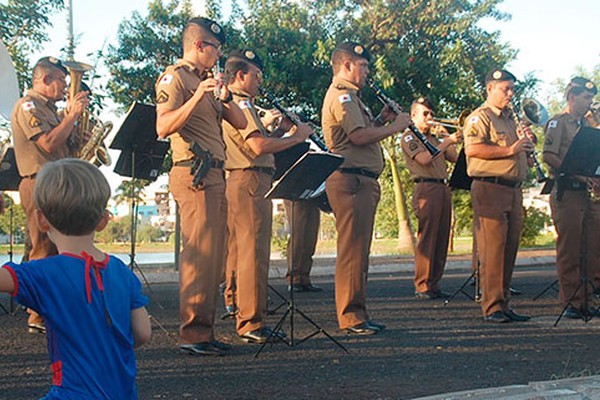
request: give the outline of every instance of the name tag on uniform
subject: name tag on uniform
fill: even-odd
[[[25,111],[29,111],[36,108],[34,102],[32,101],[27,101],[22,104],[22,109]]]
[[[340,102],[342,104],[353,101],[350,95],[351,94],[343,94],[338,97],[338,99]]]
[[[173,80],[173,75],[171,74],[167,74],[163,76],[159,83],[160,84],[170,85]]]

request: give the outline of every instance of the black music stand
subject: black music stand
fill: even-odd
[[[21,180],[15,158],[14,148],[9,147],[0,162],[0,190],[5,191],[17,191]],[[9,249],[8,253],[10,262],[13,262],[13,249],[14,243],[13,226],[14,216],[13,211],[14,203],[11,202],[9,209],[10,216],[9,233]],[[14,300],[11,295],[8,309],[0,303],[0,309],[9,315],[14,315],[15,311]]]
[[[156,131],[156,115],[155,106],[141,103],[134,102],[131,106],[125,119],[110,146],[111,149],[118,149],[122,151],[113,171],[122,176],[131,177],[131,242],[130,261],[129,266],[131,270],[137,269],[146,284],[150,288],[148,281],[135,260],[135,251],[137,224],[137,202],[136,179],[155,181],[159,174],[169,145],[167,141],[159,140]]]
[[[450,295],[450,297],[444,300],[444,305],[446,305],[456,297],[460,292],[468,298],[476,302],[481,301],[480,284],[480,263],[478,259],[473,260],[474,267],[470,276],[465,280],[461,286]],[[463,147],[460,151],[449,182],[452,191],[457,190],[465,190],[470,191],[471,185],[473,180],[467,173],[466,155]],[[477,253],[475,230],[473,228],[473,254]],[[470,285],[474,281],[474,293],[472,295],[466,291],[466,287]]]
[[[600,178],[600,130],[589,127],[582,127],[575,136],[560,167],[559,174],[564,177],[582,176],[596,178]],[[591,286],[592,293],[595,287],[590,281],[587,273],[588,255],[588,247],[587,243],[589,227],[588,223],[590,196],[588,195],[584,206],[583,217],[582,236],[580,259],[580,282],[578,286],[556,320],[554,326],[557,326],[560,320],[568,307],[573,305],[572,301],[580,290],[583,290],[583,306],[582,319],[586,322],[590,321],[594,316],[598,314],[600,307],[596,308],[592,314],[588,313],[588,294]]]
[[[307,152],[294,163],[273,186],[264,197],[271,199],[276,198],[290,200],[293,214],[294,201],[310,199],[315,194],[321,185],[327,178],[332,173],[343,163],[343,157],[329,153],[321,153]],[[290,347],[298,345],[319,333],[323,334],[344,351],[348,353],[348,350],[296,306],[294,302],[294,291],[289,289],[289,300],[275,290],[275,293],[287,303],[287,308],[273,329],[268,340],[260,346],[253,357],[257,357],[272,337],[276,336]],[[316,330],[300,340],[296,341],[294,335],[294,316],[297,313],[313,326]],[[288,315],[290,316],[290,330],[289,341],[284,334],[279,334]],[[293,270],[290,270],[290,282],[293,282]],[[293,226],[290,226],[290,231],[293,232]]]

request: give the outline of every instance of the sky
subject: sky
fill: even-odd
[[[508,43],[519,52],[516,59],[506,67],[518,77],[523,77],[527,72],[533,72],[542,81],[539,100],[544,105],[551,95],[551,84],[558,79],[568,80],[574,75],[578,65],[590,72],[600,61],[600,0],[506,0],[500,4],[499,9],[512,15],[511,20],[502,22],[492,21],[483,21],[482,26],[488,30],[497,30],[501,32],[501,40]],[[73,0],[73,24],[74,34],[79,40],[75,53],[75,60],[90,63],[89,54],[100,50],[104,44],[115,44],[119,23],[129,17],[133,11],[138,11],[143,15],[147,14],[148,0]],[[60,56],[67,39],[66,12],[52,16],[51,20],[53,24],[49,31],[50,41],[41,52],[32,56],[33,62],[42,56],[51,55]],[[112,168],[104,168],[113,188],[123,179],[111,173]],[[112,115],[108,117],[115,123],[115,131],[119,128],[121,119]],[[204,1],[194,1],[195,10],[199,11],[204,9]],[[118,151],[113,157],[116,162]],[[8,0],[0,0],[1,4]]]

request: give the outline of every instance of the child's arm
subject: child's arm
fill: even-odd
[[[10,293],[14,292],[15,287],[12,275],[10,274],[6,268],[4,268],[0,267],[0,292],[5,292]]]
[[[132,332],[134,339],[134,347],[138,347],[142,345],[147,343],[150,339],[151,335],[151,327],[148,313],[144,307],[140,307],[135,309],[131,311],[131,326]]]

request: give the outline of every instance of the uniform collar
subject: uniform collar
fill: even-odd
[[[207,71],[203,70],[200,70],[197,65],[185,59],[178,59],[175,65],[179,68],[185,68],[187,71],[192,72],[201,77],[205,76]]]
[[[230,86],[228,89],[230,90],[232,94],[238,97],[244,98],[245,99],[252,100],[252,96],[250,94],[243,90],[242,89],[234,88]]]
[[[28,89],[26,95],[43,103],[50,106],[55,106],[55,101],[32,89]]]
[[[486,101],[485,105],[492,113],[498,117],[503,117],[507,118],[510,114],[510,112],[507,107],[502,109],[495,106]]]
[[[345,79],[338,77],[333,76],[333,79],[332,83],[336,88],[340,89],[344,89],[358,91],[359,87],[355,84]]]

